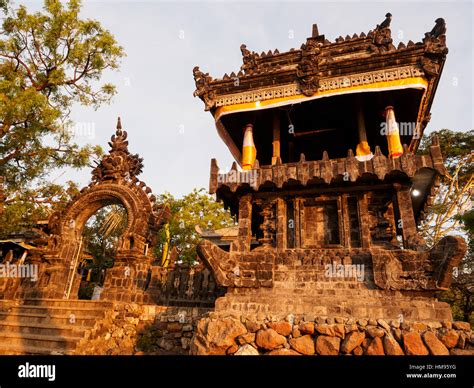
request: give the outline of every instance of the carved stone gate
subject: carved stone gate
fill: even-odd
[[[143,167],[142,158],[128,151],[127,132],[122,130],[119,118],[116,132],[109,143],[111,148],[92,172],[92,181],[90,185],[81,190],[80,194],[72,200],[64,210],[53,214],[49,221],[50,236],[47,248],[39,264],[39,282],[25,290],[24,297],[63,298],[74,297],[78,292],[81,279],[77,275],[77,260],[82,250],[82,233],[87,220],[101,208],[113,204],[121,205],[127,210],[128,222],[119,240],[113,267],[108,270],[101,299],[132,302],[144,302],[145,296],[144,292],[151,274],[152,250],[155,245],[158,229],[169,219],[169,208],[155,204],[156,198],[151,194],[152,190],[137,178]]]

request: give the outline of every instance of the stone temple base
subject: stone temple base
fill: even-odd
[[[223,313],[214,312],[199,321],[192,341],[190,353],[194,355],[355,355],[474,355],[474,335],[468,322],[435,321],[425,321],[425,322],[378,319],[312,316],[295,314],[282,315]]]
[[[237,289],[229,290],[225,296],[216,300],[216,312],[283,314],[301,314],[308,317],[319,316],[364,317],[426,321],[427,320],[452,320],[452,315],[450,307],[447,303],[439,302],[436,298],[427,296],[426,292],[404,291],[406,292],[357,288],[351,289],[335,288],[337,289],[301,290],[263,289],[250,290],[246,289]]]

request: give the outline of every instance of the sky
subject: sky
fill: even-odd
[[[210,163],[211,158],[216,158],[221,169],[227,172],[234,159],[217,134],[211,113],[205,111],[201,99],[192,97],[195,87],[192,70],[196,65],[215,78],[221,78],[225,73],[238,72],[242,63],[239,46],[244,42],[249,50],[259,52],[277,49],[281,52],[300,47],[311,34],[312,24],[317,22],[320,33],[332,42],[338,37],[369,31],[382,22],[387,11],[393,14],[391,28],[395,47],[400,42],[421,41],[425,32],[430,31],[436,18],[443,17],[447,24],[447,44],[449,52],[431,112],[432,117],[425,133],[444,128],[460,131],[474,129],[473,108],[473,58],[474,14],[472,1],[378,1],[374,2],[356,1],[256,1],[194,1],[190,2],[149,0],[144,2],[103,0],[105,1],[83,1],[82,17],[97,20],[114,35],[127,54],[118,71],[104,73],[102,80],[116,85],[118,92],[111,103],[96,110],[75,105],[71,115],[77,129],[75,139],[79,144],[99,144],[107,151],[107,142],[115,131],[116,119],[120,115],[123,127],[129,133],[129,150],[144,158],[144,171],[140,178],[157,194],[167,191],[176,196],[183,196],[194,188],[208,188]],[[90,169],[78,171],[67,170],[51,173],[51,179],[57,183],[75,179],[82,187],[90,182]],[[36,0],[27,2],[15,0],[16,4],[25,4],[30,11],[41,9],[42,1]]]

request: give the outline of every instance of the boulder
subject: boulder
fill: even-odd
[[[289,322],[285,321],[280,321],[282,322],[270,322],[266,325],[270,328],[274,330],[279,334],[283,336],[288,336],[292,331],[292,326]]]
[[[254,347],[249,344],[246,344],[242,346],[234,353],[234,355],[239,356],[248,356],[259,355],[259,352]]]
[[[340,344],[341,340],[337,337],[328,336],[324,335],[319,335],[316,341],[316,352],[320,355],[338,355],[339,353]]]
[[[319,325],[315,327],[315,330],[320,334],[334,337],[335,336],[339,337],[343,339],[345,335],[345,331],[344,324],[322,324],[324,325]]]
[[[264,330],[259,330],[256,335],[256,339],[255,342],[258,347],[268,350],[272,350],[283,345],[286,341],[285,337],[279,334],[272,328]]]
[[[237,340],[236,340],[239,345],[242,345],[251,343],[255,341],[256,334],[254,333],[247,333],[238,337]]]
[[[299,331],[303,334],[313,334],[315,329],[315,326],[313,322],[304,322],[299,324]]]
[[[291,339],[289,342],[291,348],[300,353],[304,355],[311,355],[315,354],[315,346],[314,341],[310,335],[305,335],[300,337]]]
[[[350,353],[357,347],[361,345],[365,337],[365,333],[363,332],[356,331],[352,331],[348,334],[347,334],[341,345],[341,352],[346,353]]]
[[[441,331],[438,332],[438,336],[441,342],[449,349],[454,348],[458,342],[459,338],[459,334],[454,330],[452,329],[448,329],[444,331],[439,330]]]
[[[291,349],[287,349],[284,348],[280,349],[274,350],[268,353],[266,353],[266,355],[277,356],[300,356],[301,354]]]
[[[378,319],[377,322],[379,326],[380,326],[388,332],[390,332],[390,325],[383,319]]]
[[[259,329],[260,330],[262,325],[261,324],[251,320],[247,320],[245,323],[245,325],[248,331],[252,333],[256,333]]]
[[[386,334],[384,338],[383,339],[383,344],[385,352],[386,355],[395,356],[404,355],[404,353],[400,345],[399,344],[392,335]]]
[[[403,335],[403,344],[406,355],[428,355],[429,353],[423,342],[419,333],[414,331],[415,332],[405,332]]]
[[[429,331],[428,331],[423,334],[423,340],[431,355],[449,355],[449,351],[445,345],[441,342],[433,332]]]
[[[246,327],[238,320],[231,318],[215,320],[211,320],[210,318],[205,318],[200,320],[197,326],[195,335],[192,342],[190,354],[195,355],[202,355],[206,354],[213,355],[222,355],[226,354],[226,350],[230,347],[235,344],[235,338],[248,332],[247,331]]]
[[[452,325],[454,329],[458,330],[462,330],[469,331],[471,330],[470,324],[468,322],[456,321],[452,323]]]
[[[369,325],[370,326],[367,326],[365,330],[368,335],[373,338],[380,337],[380,338],[384,336],[385,332],[382,328]]]
[[[374,337],[368,346],[365,352],[366,355],[384,355],[384,350],[382,341],[380,337]]]

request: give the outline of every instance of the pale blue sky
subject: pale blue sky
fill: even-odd
[[[400,41],[419,41],[434,25],[434,20],[439,17],[445,18],[447,26],[448,57],[432,109],[432,118],[427,132],[442,128],[465,131],[473,128],[473,2],[437,1],[433,2],[383,1],[372,2],[356,1],[255,2],[245,1],[228,2],[216,1],[171,2],[157,1],[84,1],[82,17],[97,19],[112,32],[127,54],[119,71],[106,73],[103,80],[116,84],[118,91],[111,104],[96,111],[78,106],[73,112],[72,119],[95,130],[95,135],[90,139],[87,133],[76,138],[79,143],[96,143],[105,147],[114,129],[117,116],[121,116],[124,129],[129,132],[130,150],[144,157],[145,168],[141,178],[157,193],[168,191],[179,196],[197,187],[208,188],[210,158],[216,157],[220,166],[229,168],[233,160],[228,150],[218,136],[210,112],[204,112],[203,102],[192,95],[195,88],[192,70],[196,65],[218,79],[225,73],[237,72],[241,64],[240,44],[245,43],[249,49],[260,52],[278,48],[280,52],[299,47],[311,33],[312,23],[318,23],[319,31],[332,41],[340,35],[344,36],[369,31],[382,21],[386,12],[393,14],[391,27],[395,45]],[[89,182],[90,172],[86,169],[78,172],[53,173],[53,178],[61,181],[72,179],[84,185]],[[34,10],[41,6],[41,1],[24,2],[16,0]]]

